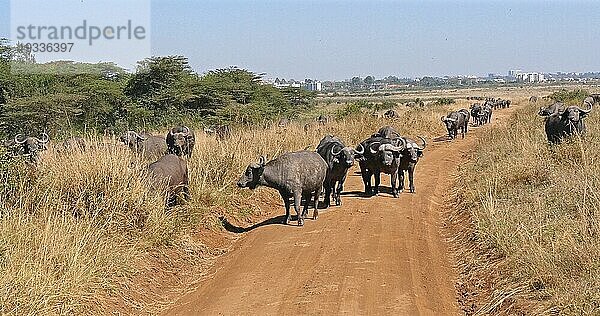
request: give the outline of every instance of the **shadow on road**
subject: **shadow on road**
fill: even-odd
[[[446,135],[442,136],[440,136],[433,139],[432,142],[436,143],[439,142],[444,142],[449,140],[448,136]]]
[[[219,217],[219,219],[227,231],[238,234],[248,232],[260,227],[270,225],[286,225],[283,223],[285,216],[281,214],[280,216],[274,217],[253,225],[249,227],[240,227],[235,225],[231,223],[223,216]],[[297,216],[292,216],[292,220],[297,220]]]

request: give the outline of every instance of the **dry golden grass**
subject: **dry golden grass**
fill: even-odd
[[[305,133],[303,123],[294,123],[284,129],[274,127],[265,129],[255,128],[234,131],[231,139],[223,141],[198,133],[193,157],[189,162],[191,202],[168,210],[163,207],[163,195],[149,190],[144,172],[147,162],[141,161],[113,140],[88,138],[89,148],[84,152],[60,153],[52,149],[44,153],[36,169],[15,170],[17,180],[0,197],[0,314],[106,314],[114,311],[130,314],[159,312],[168,298],[168,293],[184,290],[214,252],[192,237],[194,230],[199,226],[218,228],[217,215],[243,219],[261,207],[255,201],[273,196],[272,190],[240,190],[235,187],[235,182],[247,164],[256,161],[262,155],[272,158],[284,152],[314,148],[326,133],[336,134],[350,145],[355,145],[384,125],[391,124],[404,134],[413,136],[419,134],[430,138],[445,133],[439,117],[448,111],[443,106],[401,110],[402,118],[393,121],[361,115],[351,117],[322,126],[315,125]],[[178,282],[161,282],[161,274],[175,276]],[[196,263],[196,269],[186,269]]]
[[[575,138],[555,147],[548,147],[543,129],[543,119],[536,115],[538,107],[526,104],[522,109],[517,110],[506,125],[484,132],[471,161],[464,165],[459,173],[459,188],[456,193],[457,208],[449,219],[460,230],[455,238],[462,276],[459,289],[463,306],[469,315],[504,314],[510,315],[535,314],[595,315],[600,314],[600,242],[599,238],[600,204],[600,163],[600,117],[595,110],[587,120],[588,134],[584,139]],[[471,224],[464,227],[466,221]]]

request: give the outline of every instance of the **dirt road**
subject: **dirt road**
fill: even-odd
[[[365,198],[357,194],[364,189],[356,167],[352,169],[346,183],[342,206],[323,211],[317,221],[307,220],[303,228],[274,224],[264,225],[245,233],[233,251],[219,260],[214,275],[200,284],[198,289],[182,298],[166,315],[292,315],[300,314],[319,315],[461,315],[455,295],[454,283],[455,277],[447,251],[447,247],[440,234],[441,216],[446,193],[452,184],[451,175],[475,141],[478,131],[473,129],[463,141],[430,143],[417,167],[415,179],[417,194],[410,194],[406,189],[399,199],[394,199],[386,190],[377,197]],[[505,117],[510,110],[502,110],[495,117]],[[382,176],[382,183],[389,186],[389,176]]]

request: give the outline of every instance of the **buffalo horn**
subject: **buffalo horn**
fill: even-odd
[[[26,142],[27,138],[26,137],[23,141],[19,141],[18,138],[23,135],[19,134],[17,134],[14,139],[15,143],[19,145],[20,145]]]
[[[360,155],[364,154],[365,149],[363,145],[361,144],[359,144],[357,148],[356,150],[355,148],[355,153]],[[361,149],[361,151],[358,150],[359,146]]]
[[[373,145],[377,145],[381,143],[379,142],[374,142],[372,143],[368,146],[370,150],[371,153],[373,154],[377,153],[377,151],[373,149]]]
[[[423,146],[418,148],[420,149],[418,150],[424,150],[427,146],[427,144],[424,138],[420,136],[416,136],[423,142]]]
[[[336,145],[334,145],[333,147],[332,145],[331,152],[333,156],[335,156],[339,155],[343,149],[337,152],[335,152],[335,149]]]
[[[50,138],[48,134],[46,133],[42,133],[41,137],[44,139],[39,141],[43,143],[46,144],[50,141]]]

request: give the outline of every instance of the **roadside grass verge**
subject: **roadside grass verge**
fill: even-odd
[[[455,209],[449,216],[448,222],[453,232],[453,242],[459,261],[460,279],[457,287],[462,308],[469,315],[505,314],[510,315],[535,314],[594,315],[600,314],[600,194],[600,116],[594,110],[586,121],[588,132],[584,138],[575,137],[557,146],[550,147],[546,142],[543,119],[537,115],[537,106],[527,105],[515,111],[506,124],[483,132],[470,160],[461,167],[454,199]]]

